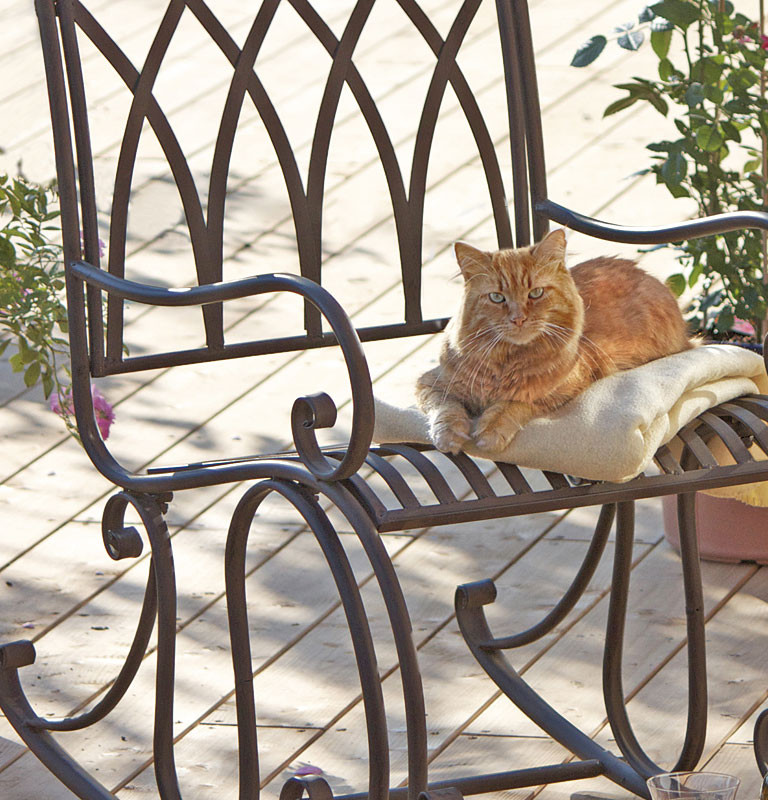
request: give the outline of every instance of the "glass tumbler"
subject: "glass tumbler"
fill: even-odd
[[[652,800],[734,800],[740,781],[737,777],[721,773],[705,772],[678,772],[674,773],[664,773],[653,776],[647,780]]]

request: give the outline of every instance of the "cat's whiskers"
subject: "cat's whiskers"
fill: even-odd
[[[568,344],[574,341],[574,331],[551,322],[544,322],[542,334],[564,344]]]
[[[486,375],[492,363],[488,357],[493,349],[504,339],[504,330],[500,330],[495,337],[483,351],[474,370],[470,380],[470,395],[474,395],[474,390],[475,382],[479,376],[481,367],[485,369]]]
[[[497,324],[489,324],[469,338],[474,341],[467,347],[462,349],[462,360],[454,371],[443,392],[443,403],[448,396],[455,382],[461,378],[461,382],[469,383],[471,395],[473,393],[475,381],[480,368],[489,365],[488,356],[503,338],[503,332]],[[492,334],[489,340],[488,333]],[[469,371],[470,375],[465,374]]]
[[[497,325],[490,324],[481,329],[468,338],[461,350],[461,360],[458,367],[454,371],[443,391],[442,402],[446,400],[455,381],[463,377],[466,370],[472,368],[478,352],[483,351],[483,356],[498,343]],[[489,342],[487,337],[489,333],[492,335]]]

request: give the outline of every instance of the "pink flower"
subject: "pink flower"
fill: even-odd
[[[52,394],[49,400],[49,409],[61,417],[70,416],[74,414],[74,410],[72,401],[71,390],[63,389],[62,391]]]
[[[110,429],[115,419],[115,414],[111,405],[99,391],[94,387],[92,387],[92,394],[96,421],[103,439],[106,440],[109,436]]]
[[[95,417],[101,436],[105,441],[109,436],[110,429],[115,419],[115,414],[111,405],[96,387],[92,386],[91,390]],[[65,388],[60,392],[54,393],[49,400],[49,407],[53,412],[62,417],[71,417],[74,413],[71,388]]]
[[[731,330],[738,333],[746,335],[755,335],[755,330],[753,326],[749,322],[736,318],[732,326],[731,325]]]
[[[768,50],[768,35],[762,34],[760,38],[761,40],[760,45],[762,50]]]

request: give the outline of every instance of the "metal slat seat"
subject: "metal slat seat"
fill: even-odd
[[[759,481],[768,478],[768,465],[750,451],[749,444],[768,445],[768,396],[746,396],[715,407],[687,425],[668,443],[661,447],[654,458],[656,467],[625,483],[574,480],[558,473],[541,470],[539,481],[527,480],[518,465],[498,463],[494,466],[506,481],[506,491],[487,479],[490,463],[461,454],[457,455],[444,454],[423,445],[389,445],[372,448],[367,464],[372,470],[367,479],[357,474],[354,485],[365,480],[368,497],[367,508],[379,531],[393,531],[444,523],[485,519],[614,502],[618,499],[632,500]],[[445,467],[452,464],[457,475],[449,480]],[[404,483],[410,487],[405,496],[402,488]],[[532,488],[531,483],[545,487],[537,490]],[[328,455],[343,453],[330,449]]]

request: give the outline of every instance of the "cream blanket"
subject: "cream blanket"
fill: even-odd
[[[768,378],[762,357],[746,349],[728,345],[705,345],[602,379],[554,414],[534,419],[524,427],[502,453],[484,453],[470,446],[467,453],[538,469],[550,470],[593,480],[626,481],[643,472],[651,463],[655,451],[670,440],[681,427],[708,408],[741,395],[752,393],[768,394]],[[402,408],[377,400],[374,440],[380,443],[407,442],[429,443],[426,417],[416,407]]]

